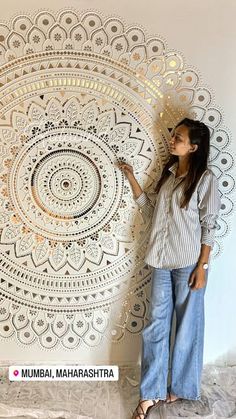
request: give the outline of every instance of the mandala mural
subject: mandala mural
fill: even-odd
[[[234,180],[230,174],[233,158],[229,148],[230,136],[223,124],[222,114],[213,102],[212,93],[204,87],[196,70],[186,66],[180,53],[168,49],[164,41],[158,37],[147,35],[142,28],[126,25],[121,19],[105,17],[93,12],[80,13],[73,10],[62,10],[56,15],[47,11],[38,12],[35,16],[20,15],[8,23],[0,23],[0,246],[1,262],[0,336],[27,345],[37,344],[49,350],[61,346],[68,349],[76,349],[81,345],[98,346],[104,336],[118,343],[128,333],[139,333],[144,326],[149,298],[150,271],[143,261],[151,220],[143,220],[135,204],[127,181],[117,167],[117,161],[122,160],[132,164],[137,177],[143,186],[151,188],[168,155],[168,131],[185,115],[204,121],[211,129],[211,167],[218,178],[222,199],[221,216],[214,249],[214,257],[220,253],[222,239],[229,230],[228,217],[234,208],[230,195],[234,188]]]

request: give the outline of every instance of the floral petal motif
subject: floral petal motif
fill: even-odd
[[[4,227],[9,220],[11,215],[10,213],[2,212],[0,212],[0,227]]]
[[[118,252],[118,244],[117,240],[114,236],[110,235],[103,235],[100,241],[100,243],[104,252],[110,254],[116,255]]]
[[[49,258],[50,262],[52,266],[56,271],[60,269],[61,267],[65,265],[66,261],[66,257],[65,250],[61,244],[58,244],[54,250],[53,249],[52,253]]]
[[[20,112],[18,112],[14,111],[12,117],[13,124],[17,130],[23,133],[25,133],[27,126],[28,128],[29,121],[26,115]]]
[[[41,51],[43,47],[43,44],[46,38],[44,33],[39,28],[35,27],[31,28],[31,29],[28,34],[28,43],[33,47],[35,51]]]
[[[81,121],[84,127],[87,128],[91,125],[95,124],[96,119],[98,116],[98,112],[99,114],[98,108],[94,100],[92,103],[85,106],[83,111]]]
[[[32,103],[29,109],[28,113],[29,117],[32,121],[33,122],[35,122],[39,124],[44,120],[45,120],[45,111],[42,107],[35,103]]]
[[[121,155],[125,155],[129,157],[133,157],[138,154],[141,150],[143,145],[141,140],[130,138],[132,139],[127,140],[120,148],[120,151]]]
[[[82,265],[84,261],[84,253],[81,249],[76,242],[74,242],[68,252],[68,259],[67,257],[68,262],[74,269],[79,270]]]
[[[116,127],[113,130],[110,136],[111,144],[114,143],[115,145],[118,140],[119,144],[128,139],[130,132],[130,126],[126,124],[121,123]]]
[[[67,330],[68,330],[68,326],[66,322],[65,321],[64,316],[60,315],[57,316],[57,320],[52,326],[52,331],[59,337],[61,337],[66,334]]]
[[[71,98],[65,105],[65,115],[71,123],[75,122],[79,117],[79,111],[80,109],[78,101],[77,102],[76,98]]]
[[[114,39],[111,43],[112,48],[113,50],[113,54],[115,58],[117,58],[122,54],[126,53],[128,49],[128,43],[126,37],[123,35],[120,36]]]
[[[25,41],[23,37],[19,34],[15,32],[13,32],[8,36],[7,41],[8,48],[15,54],[16,57],[23,55],[22,54],[25,43]]]
[[[53,121],[58,122],[62,117],[61,108],[60,104],[58,100],[52,99],[49,103],[47,107],[47,109],[48,119]]]
[[[55,348],[59,341],[58,337],[54,335],[50,328],[48,328],[45,333],[44,333],[39,337],[42,346],[48,349]]]
[[[49,245],[48,240],[45,239],[42,243],[38,244],[33,250],[32,253],[32,257],[34,262],[36,266],[38,266],[42,264],[46,261],[48,260],[49,252]]]
[[[15,142],[17,138],[15,131],[11,128],[9,128],[1,127],[0,130],[1,139],[2,139],[5,145],[10,144]]]
[[[75,320],[72,325],[72,329],[77,335],[81,337],[85,334],[88,329],[88,324],[87,322],[81,314],[76,314],[76,316]]]
[[[13,323],[17,330],[23,329],[28,323],[29,321],[27,315],[27,309],[22,307],[20,311],[15,314],[14,313],[13,319]]]
[[[98,134],[105,133],[109,132],[112,127],[114,126],[115,122],[115,116],[113,111],[109,111],[104,113],[99,116],[98,121],[96,126]]]
[[[80,346],[82,342],[82,340],[74,333],[69,329],[62,339],[63,344],[65,348],[70,349],[76,348]]]
[[[135,47],[132,51],[130,62],[130,64],[132,67],[136,67],[144,60],[146,55],[146,51],[144,46],[138,46],[140,47]]]
[[[27,326],[17,332],[17,336],[20,342],[26,345],[30,345],[34,343],[37,339],[37,337],[36,335],[30,327],[28,324]]]
[[[131,229],[129,225],[122,224],[117,224],[114,229],[114,231],[116,235],[117,239],[123,241],[128,242],[132,241],[131,234]]]
[[[106,330],[107,324],[107,319],[105,317],[100,311],[96,310],[94,311],[94,315],[92,323],[93,328],[97,331],[101,333],[102,333]]]
[[[133,165],[134,169],[138,174],[138,172],[142,172],[146,170],[150,164],[150,160],[146,158],[142,158],[141,156],[136,156],[133,160]]]
[[[80,24],[79,24],[71,30],[71,39],[76,42],[74,42],[75,48],[80,49],[83,44],[88,40],[87,33],[83,26]]]
[[[90,327],[88,331],[87,331],[83,337],[85,343],[91,347],[94,347],[99,345],[101,341],[102,337],[102,335],[91,327]]]
[[[108,39],[106,32],[102,29],[99,30],[93,33],[91,40],[94,46],[94,51],[99,52],[100,52],[102,48],[106,45],[107,45]]]
[[[62,49],[64,41],[66,40],[67,36],[66,32],[60,25],[56,24],[55,25],[49,32],[49,39],[53,42],[56,47],[56,49]]]
[[[91,261],[92,262],[96,263],[98,265],[101,261],[102,257],[102,253],[101,248],[98,244],[92,243],[86,249],[86,255],[87,259]]]
[[[10,225],[8,226],[3,228],[1,236],[1,243],[12,244],[10,243],[15,243],[21,236],[21,226],[14,226]]]
[[[75,12],[66,10],[65,12],[64,10],[59,14],[58,18],[58,22],[59,20],[61,26],[62,26],[67,30],[70,28],[75,26],[78,22],[78,14]]]
[[[24,235],[21,239],[17,241],[16,246],[16,253],[18,257],[21,257],[31,253],[32,250],[34,245],[35,244],[33,234],[31,233],[27,233],[29,234]]]

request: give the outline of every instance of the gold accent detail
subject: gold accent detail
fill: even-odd
[[[8,191],[6,187],[5,187],[3,188],[2,188],[1,192],[2,196],[8,197]]]
[[[12,146],[14,147],[11,147],[10,151],[13,156],[14,154],[14,156],[18,153],[19,149],[20,148],[16,146]]]
[[[7,174],[3,174],[0,176],[0,180],[1,179],[3,183],[7,183],[8,175]]]
[[[25,234],[32,232],[31,231],[28,227],[24,225],[22,228],[22,233]]]
[[[132,58],[133,58],[134,61],[139,61],[141,57],[140,58],[140,54],[136,53],[134,53]]]
[[[155,73],[159,70],[159,66],[156,64],[152,64],[151,67],[151,71]]]
[[[187,98],[186,95],[181,95],[180,98],[181,103],[182,102],[186,102]]]
[[[166,82],[166,84],[173,86],[174,84],[174,83],[173,79],[169,78]]]
[[[21,221],[18,215],[15,214],[11,216],[11,221],[13,224],[17,224],[21,222]]]
[[[4,162],[4,166],[8,168],[11,168],[12,164],[12,160],[10,159],[6,159]]]
[[[139,67],[138,72],[137,71],[136,75],[138,78],[140,74],[141,75],[144,76],[145,74],[145,68],[143,67]]]
[[[38,243],[40,243],[44,241],[44,238],[42,236],[38,235],[37,234],[35,238]]]
[[[20,136],[20,140],[23,144],[27,139],[27,136],[23,134]]]
[[[175,60],[171,60],[173,61],[170,61],[169,65],[172,69],[173,68],[177,66],[177,62]]]

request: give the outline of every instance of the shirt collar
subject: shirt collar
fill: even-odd
[[[176,175],[177,168],[178,166],[178,162],[176,162],[168,169],[175,177]],[[177,177],[180,178],[187,176],[186,175],[188,174],[186,173],[180,176]]]
[[[173,174],[176,175],[177,168],[178,164],[176,161],[172,166],[170,166],[168,170]]]

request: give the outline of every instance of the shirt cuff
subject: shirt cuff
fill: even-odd
[[[201,240],[201,244],[205,244],[213,248],[214,244],[215,230],[215,228],[211,229],[206,227],[202,227],[202,233]]]
[[[143,207],[144,206],[149,202],[148,198],[145,192],[140,193],[142,194],[134,201],[138,204],[139,207]]]

